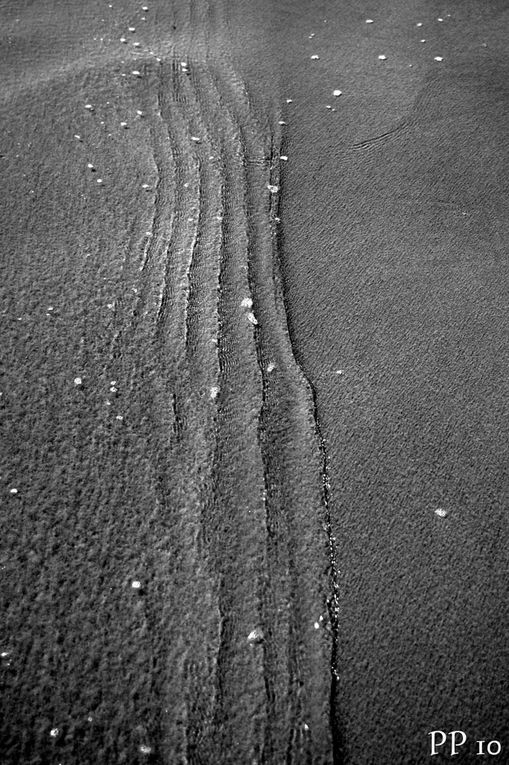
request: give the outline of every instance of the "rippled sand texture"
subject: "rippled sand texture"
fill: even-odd
[[[158,9],[152,28],[154,53],[124,53],[116,39],[125,23],[140,25],[138,4],[108,24],[104,56],[80,46],[81,27],[57,4],[49,8],[80,53],[63,68],[47,54],[41,77],[25,76],[19,96],[7,83],[2,94],[5,215],[3,228],[5,353],[3,397],[8,448],[3,461],[4,497],[1,521],[2,626],[1,635],[3,692],[0,736],[3,763],[233,763],[330,762],[329,704],[331,659],[329,573],[331,562],[324,469],[311,392],[292,355],[279,283],[276,225],[279,177],[279,116],[269,97],[265,114],[252,108],[245,87],[228,60],[221,6]],[[87,19],[108,9],[90,4]]]

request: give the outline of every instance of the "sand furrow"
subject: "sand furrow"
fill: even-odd
[[[266,738],[266,755],[275,762],[286,754],[296,762],[307,751],[321,749],[324,763],[330,756],[328,737],[328,689],[330,685],[330,639],[324,635],[325,606],[328,593],[326,515],[321,498],[319,449],[315,434],[311,393],[295,363],[287,331],[283,305],[274,281],[275,231],[275,196],[267,187],[278,187],[278,131],[274,128],[274,136],[260,133],[259,126],[251,117],[250,106],[238,78],[228,69],[228,76],[224,80],[217,74],[214,81],[223,107],[229,114],[241,141],[249,252],[248,279],[256,324],[254,330],[258,361],[262,374],[262,404],[259,415],[259,437],[264,465],[264,472],[269,573],[264,602],[267,637],[265,648],[266,678],[270,712]],[[298,544],[304,536],[315,541],[305,549]]]

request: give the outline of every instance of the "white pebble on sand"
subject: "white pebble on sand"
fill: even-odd
[[[251,308],[253,303],[252,299],[249,297],[245,297],[241,302],[241,306],[245,308]]]
[[[421,27],[423,26],[422,22],[418,22],[416,25],[417,27]]]
[[[129,32],[134,33],[136,31],[135,28],[136,27],[129,27],[128,30]]]
[[[448,515],[447,510],[446,510],[442,508],[437,508],[435,511],[435,513],[438,517],[443,518],[444,518]]]
[[[90,110],[88,111],[93,111],[94,108],[93,105],[89,104],[85,104],[85,109]]]
[[[438,62],[442,62],[443,61],[443,57],[439,56],[435,56],[434,59],[434,60]]]
[[[74,134],[74,138],[78,140],[78,141],[82,141],[82,139],[80,135],[78,134]]]
[[[385,61],[387,57],[383,54],[382,54],[378,56],[378,59],[382,61]]]
[[[319,60],[319,56],[316,54],[314,54],[310,56],[311,60]]]
[[[143,117],[144,116],[144,112],[140,110],[136,110],[137,115],[141,117]]]
[[[279,191],[279,186],[268,184],[267,183],[267,187],[270,192],[271,193],[275,194],[276,193]]]
[[[131,587],[134,589],[141,589],[142,585],[140,581],[138,580],[133,580],[131,584]]]
[[[247,316],[248,320],[254,325],[258,325],[258,321],[255,316],[254,313],[251,312],[247,314]]]
[[[196,136],[191,136],[191,141],[192,141],[196,143],[200,143],[201,141],[200,137]]]
[[[342,91],[338,89],[337,89],[333,91],[333,96],[338,97],[342,95]]]
[[[150,746],[142,744],[139,748],[140,753],[147,756],[151,754],[152,753],[152,749]]]
[[[287,98],[286,101],[287,104],[289,104],[293,102],[293,99],[289,98]]]
[[[79,386],[82,385],[82,381],[83,382],[81,377],[75,377],[74,380],[74,384],[75,386]]]
[[[121,44],[122,43],[127,43],[127,42],[126,38],[122,37],[120,39]]]
[[[54,738],[58,737],[60,731],[58,728],[54,728],[50,730],[50,736]]]
[[[264,637],[263,632],[261,628],[256,628],[250,632],[247,638],[247,641],[252,644],[262,642]]]
[[[97,178],[97,184],[102,185],[104,182],[102,178]]]
[[[366,22],[364,23],[370,24],[374,23],[373,20],[374,19],[366,19]]]
[[[269,373],[273,371],[275,367],[275,363],[273,362],[269,362],[269,363],[267,366],[267,372]]]
[[[288,156],[286,155],[281,155],[280,158],[283,161],[288,161]]]
[[[216,399],[218,394],[219,394],[219,388],[216,386],[212,386],[210,389],[210,397],[213,401],[214,400]]]
[[[133,70],[131,74],[137,77],[141,77],[141,72],[138,70]]]
[[[12,495],[16,495],[18,493],[18,489],[16,488],[12,488],[11,487],[10,492]]]
[[[123,121],[121,123],[120,121],[120,126],[124,128],[127,128],[128,126],[127,122]]]
[[[91,170],[95,170],[95,168],[93,164],[91,163],[87,163],[87,168]]]
[[[138,42],[134,42],[133,45],[133,47],[137,48],[141,47],[141,44]]]

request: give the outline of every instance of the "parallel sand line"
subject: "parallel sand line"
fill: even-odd
[[[330,646],[325,646],[314,625],[324,607],[328,588],[326,574],[327,560],[319,477],[321,468],[314,433],[313,406],[309,390],[293,359],[282,303],[275,285],[273,251],[276,241],[270,210],[274,208],[274,199],[267,193],[267,182],[277,180],[277,151],[267,135],[262,136],[250,113],[250,106],[238,77],[228,68],[228,77],[215,79],[222,102],[237,126],[242,144],[248,216],[249,250],[249,280],[259,324],[255,329],[259,362],[263,375],[263,403],[261,408],[259,433],[265,468],[268,557],[272,564],[267,591],[267,601],[278,606],[269,611],[267,629],[274,628],[274,639],[266,643],[266,661],[270,670],[265,673],[270,699],[275,699],[267,741],[268,751],[281,758],[283,716],[289,690],[290,708],[286,710],[292,721],[286,732],[288,757],[297,756],[306,750],[328,762],[330,755],[328,736]],[[277,628],[278,614],[290,602],[293,622],[284,637]],[[286,689],[281,673],[281,647],[288,643],[287,663],[289,674]],[[266,374],[267,363],[277,362],[277,371]],[[286,422],[281,422],[282,406],[286,414]],[[314,502],[315,514],[309,511]],[[297,469],[291,463],[301,462]]]

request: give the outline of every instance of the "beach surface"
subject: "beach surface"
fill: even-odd
[[[0,518],[1,656],[0,760],[4,765],[114,763],[417,765],[430,761],[430,730],[464,730],[467,740],[453,761],[478,762],[476,739],[495,740],[509,752],[508,552],[509,446],[508,400],[509,72],[506,38],[509,16],[505,1],[379,3],[206,1],[24,2],[0,5],[3,80],[0,87],[2,196],[2,510]],[[450,762],[450,746],[444,745],[431,762]]]

